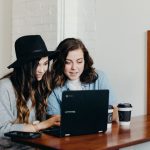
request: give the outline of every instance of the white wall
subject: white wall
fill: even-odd
[[[133,115],[138,115],[146,113],[146,30],[150,29],[150,0],[112,0],[114,1],[108,0],[96,0],[96,10],[97,32],[96,39],[97,37],[96,51],[93,55],[95,60],[95,64],[97,68],[104,70],[107,74],[113,86],[117,96],[117,102],[130,102],[133,106]]]
[[[9,65],[11,61],[11,52],[12,36],[11,31],[12,25],[11,20],[12,22],[11,14],[12,16],[12,11],[11,13],[12,7],[12,0],[0,0],[0,77],[1,77],[10,70],[7,69],[8,64]]]
[[[34,34],[40,34],[44,40],[49,51],[54,50],[57,44],[57,0],[13,0],[12,5],[12,13],[13,11],[12,18],[12,33],[13,45],[14,43],[18,37],[25,35]],[[12,61],[15,60],[14,45],[12,48]]]
[[[61,40],[65,38],[72,37],[78,38],[82,40],[89,49],[94,50],[95,50],[95,45],[96,37],[95,39],[96,27],[95,29],[96,24],[95,19],[96,21],[95,14],[96,8],[95,10],[96,5],[95,0],[58,0],[58,2],[63,1],[64,1],[64,6],[63,4],[62,12],[64,12],[64,15],[60,16],[63,17],[63,25],[61,25],[63,35]]]

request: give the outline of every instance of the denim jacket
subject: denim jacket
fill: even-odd
[[[102,71],[96,71],[98,75],[98,79],[93,83],[89,83],[83,84],[82,82],[81,86],[83,90],[91,90],[108,89],[109,91],[109,104],[113,105],[115,101],[115,97],[110,85],[106,76]],[[60,109],[62,98],[62,92],[68,90],[70,90],[67,84],[67,82],[63,85],[65,86],[55,88],[50,95],[48,99],[48,101],[47,114],[50,115],[60,114],[61,110],[60,111],[61,107]]]

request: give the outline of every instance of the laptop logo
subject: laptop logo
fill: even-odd
[[[77,112],[74,110],[72,111],[66,111],[63,113],[68,114],[75,114]]]
[[[64,96],[67,98],[73,97],[73,95],[67,94]]]

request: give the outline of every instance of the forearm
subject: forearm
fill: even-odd
[[[43,121],[35,125],[36,130],[42,130],[50,127],[54,125],[53,124],[51,120],[50,122],[49,119],[44,121]]]
[[[55,125],[59,126],[60,124],[60,115],[56,115],[54,116],[53,116],[50,118],[46,120],[36,124],[32,125],[31,125],[28,127],[32,130],[33,127],[35,131],[39,131],[53,126]]]

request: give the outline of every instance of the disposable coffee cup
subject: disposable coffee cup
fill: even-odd
[[[107,128],[111,128],[112,126],[112,121],[113,113],[113,109],[114,109],[112,105],[109,105],[108,108],[108,115]]]
[[[120,103],[120,105],[119,103],[117,107],[118,107],[119,122],[120,125],[130,125],[131,117],[132,105],[129,103]]]

